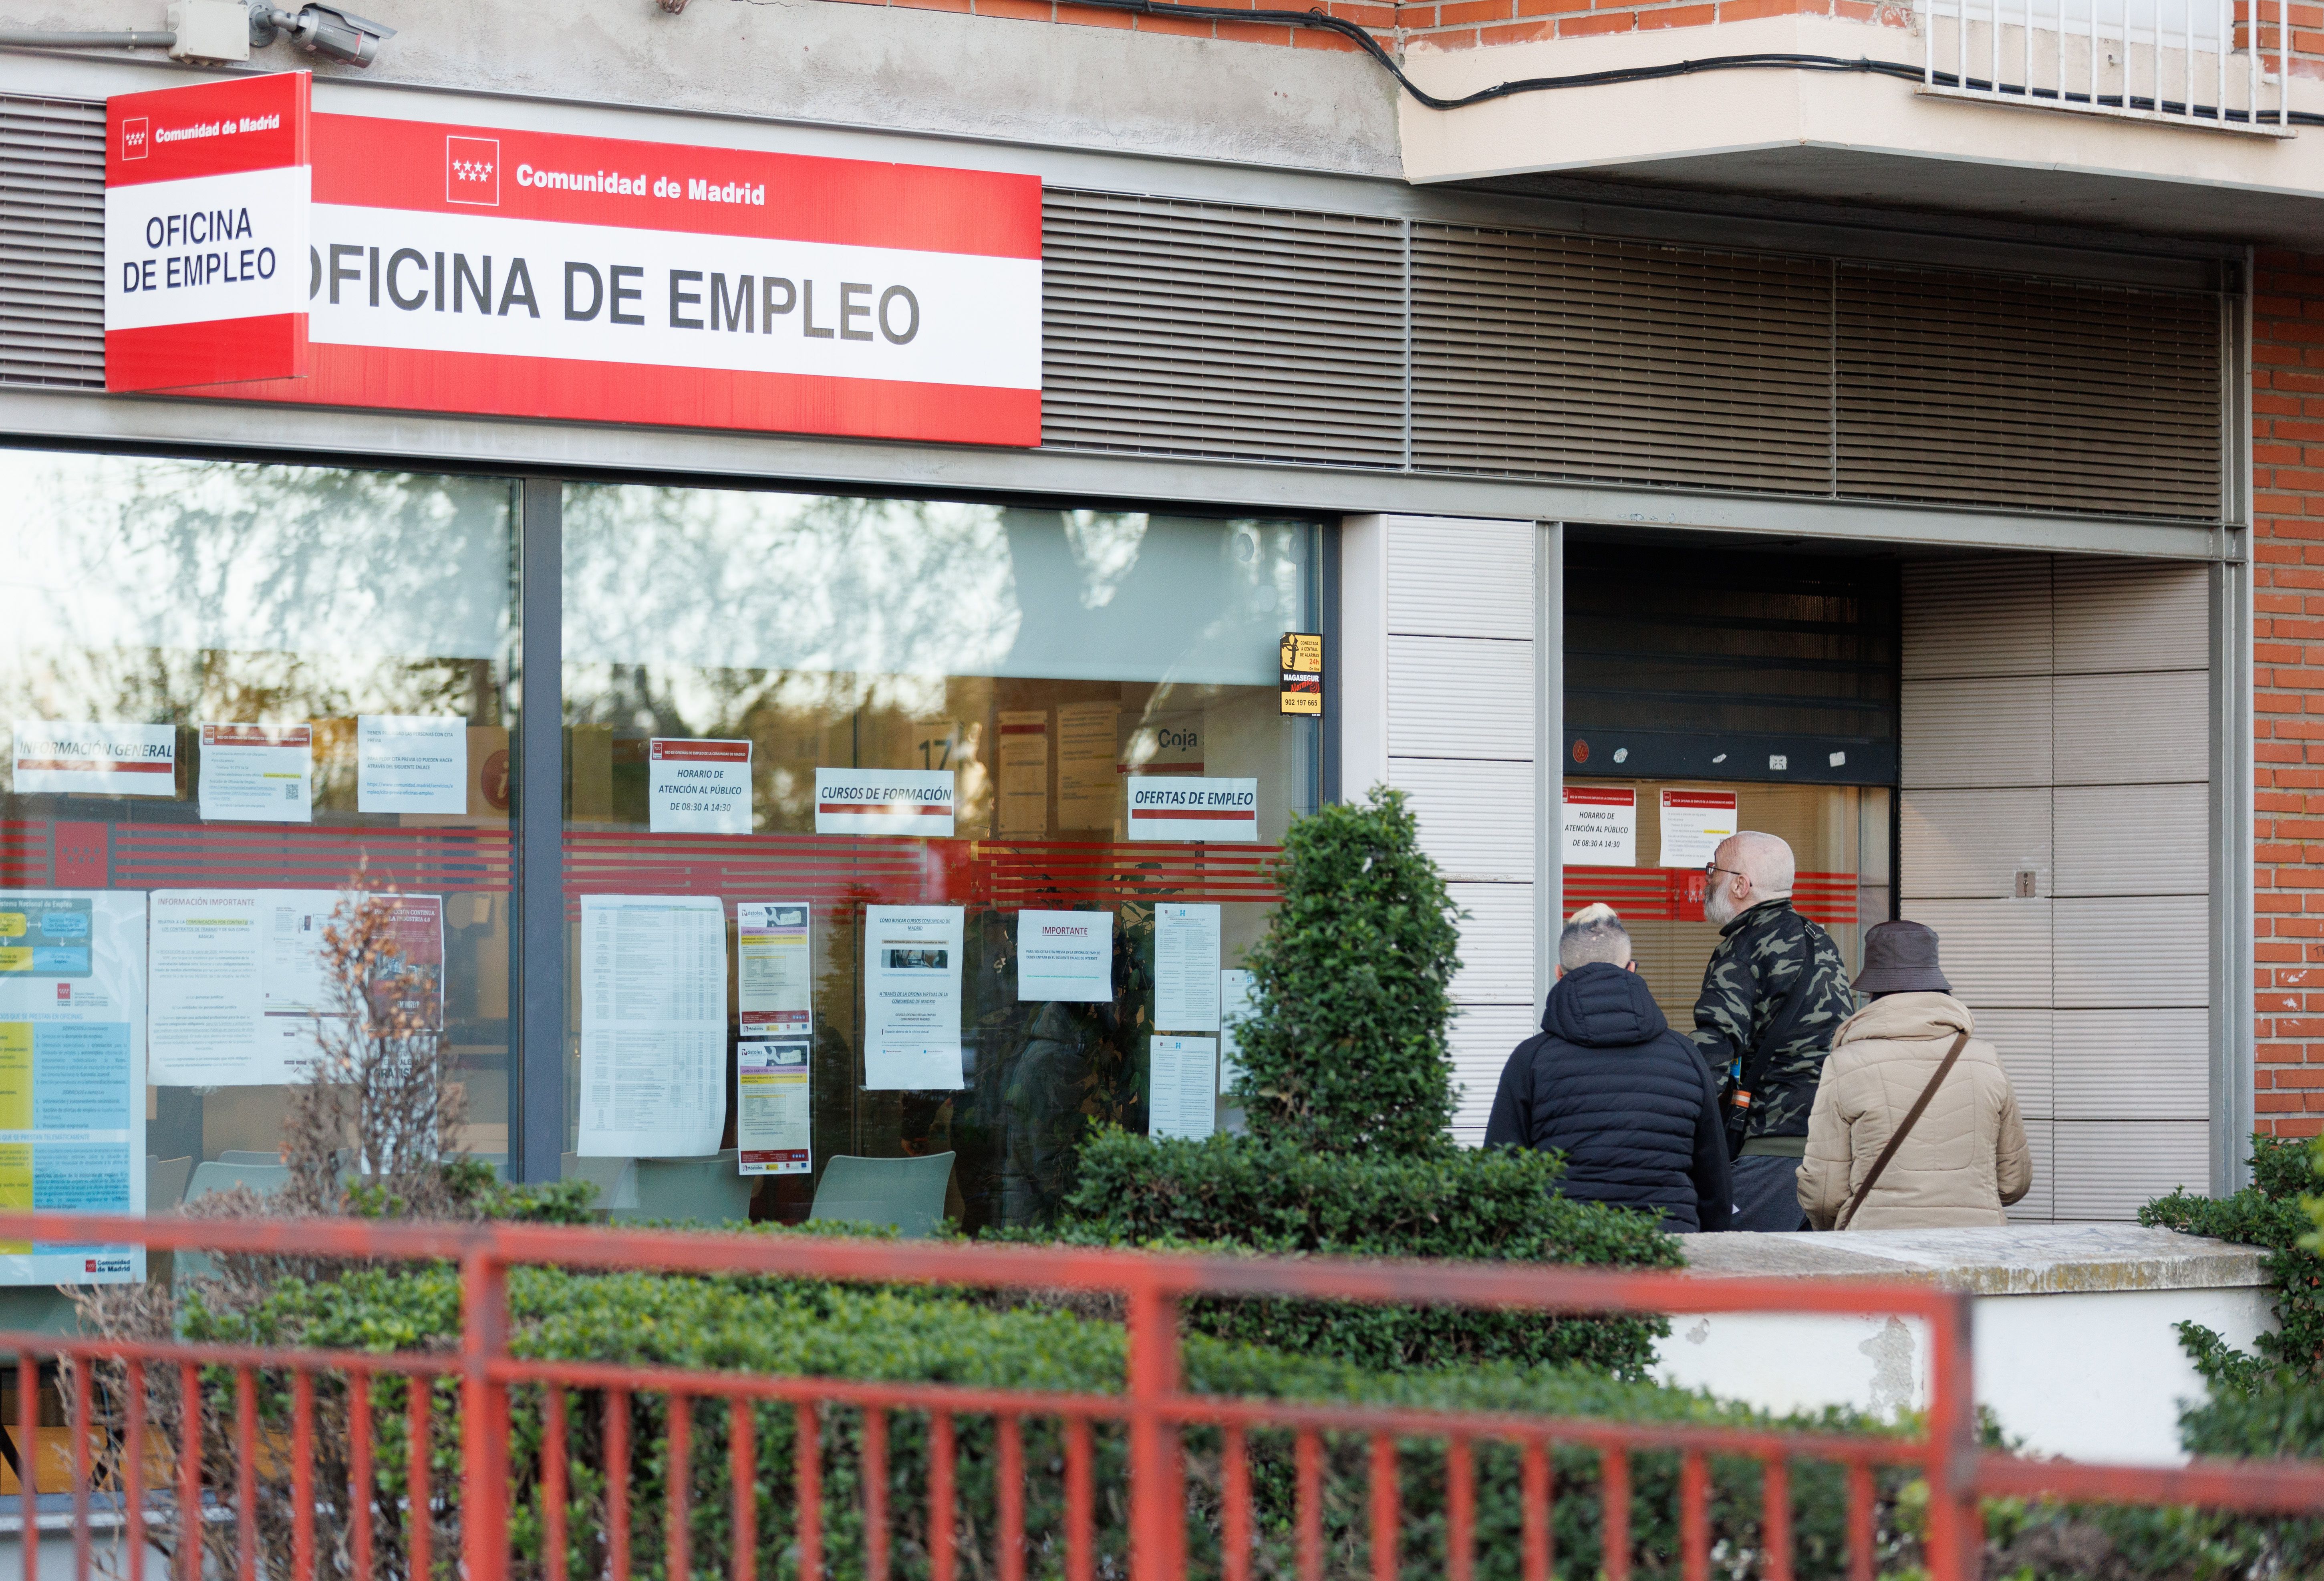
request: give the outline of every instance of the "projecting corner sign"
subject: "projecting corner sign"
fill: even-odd
[[[306,73],[124,95],[108,102],[106,348],[108,388],[344,406],[1021,446],[1039,443],[1040,183],[1031,177],[309,112]]]

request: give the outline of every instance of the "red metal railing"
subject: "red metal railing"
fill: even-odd
[[[890,1474],[890,1413],[926,1419],[925,1516],[917,1562],[933,1581],[961,1581],[959,1424],[991,1418],[998,1581],[1022,1581],[1037,1546],[1067,1581],[1094,1581],[1102,1499],[1124,1505],[1130,1581],[1173,1581],[1189,1570],[1185,1439],[1198,1432],[1218,1443],[1218,1568],[1223,1581],[1251,1581],[1254,1502],[1251,1452],[1258,1435],[1290,1435],[1297,1575],[1316,1581],[1324,1572],[1323,1466],[1326,1438],[1368,1443],[1369,1484],[1362,1524],[1373,1581],[1396,1581],[1401,1562],[1398,1469],[1414,1439],[1442,1446],[1445,1574],[1467,1581],[1476,1571],[1477,1454],[1504,1445],[1522,1458],[1521,1570],[1527,1581],[1550,1581],[1554,1447],[1595,1451],[1608,1581],[1628,1581],[1635,1456],[1675,1454],[1679,1570],[1692,1581],[1710,1576],[1713,1462],[1757,1463],[1763,1505],[1756,1573],[1790,1581],[1794,1467],[1797,1462],[1844,1468],[1851,1576],[1872,1576],[1876,1472],[1901,1466],[1928,1489],[1923,1558],[1932,1581],[1967,1581],[1979,1562],[1976,1501],[1984,1494],[2198,1504],[2251,1512],[2324,1512],[2324,1467],[2215,1462],[2179,1469],[2025,1462],[1978,1450],[1973,1432],[1969,1296],[1904,1283],[1694,1279],[1657,1271],[1226,1257],[512,1225],[0,1216],[0,1241],[142,1244],[281,1257],[449,1261],[458,1265],[463,1327],[456,1352],[332,1352],[0,1334],[17,1361],[20,1449],[31,1467],[45,1361],[67,1362],[77,1576],[91,1574],[95,1375],[114,1369],[127,1402],[110,1461],[127,1553],[142,1557],[155,1533],[169,1534],[180,1581],[202,1581],[207,1529],[214,1573],[285,1577],[512,1574],[512,1477],[538,1494],[527,1573],[566,1580],[576,1558],[570,1391],[603,1401],[603,1555],[582,1554],[585,1573],[628,1581],[647,1536],[631,1530],[632,1471],[650,1460],[663,1475],[661,1564],[642,1566],[674,1580],[704,1569],[694,1554],[689,1491],[697,1457],[696,1404],[723,1401],[732,1581],[754,1581],[759,1557],[761,1405],[791,1407],[793,1504],[785,1570],[802,1578],[843,1573],[826,1559],[833,1522],[860,1533],[862,1574],[886,1581],[898,1558],[896,1480]],[[1931,1342],[1926,1429],[1916,1437],[1797,1433],[1691,1421],[1652,1422],[1217,1397],[1181,1387],[1178,1303],[1203,1295],[1458,1306],[1546,1313],[1886,1313],[1924,1323]],[[508,1272],[528,1265],[1109,1293],[1123,1299],[1128,1317],[1127,1375],[1120,1393],[1074,1394],[523,1359],[509,1353]],[[1028,1423],[1054,1424],[1063,1486],[1062,1531],[1028,1532],[1026,1516]],[[823,1414],[837,1408],[860,1414],[853,1498],[828,1495]],[[318,1397],[345,1387],[347,1486],[318,1485]],[[456,1485],[436,1486],[438,1384],[456,1387]],[[153,1388],[165,1383],[187,1407],[178,1442],[156,1446],[143,1413]],[[375,1386],[403,1385],[404,1445],[383,1466],[377,1446],[392,1425],[374,1419]],[[1094,1428],[1126,1439],[1126,1486],[1100,1487],[1092,1447]],[[631,1401],[658,1394],[671,1404],[659,1446],[632,1444]],[[540,1412],[538,1463],[517,1466],[511,1455],[512,1401]],[[438,1553],[438,1507],[456,1510],[457,1554]],[[319,1512],[345,1518],[343,1540],[318,1552]],[[21,1477],[24,1530],[35,1529],[35,1477]],[[264,1531],[261,1483],[283,1484]],[[38,1581],[38,1543],[25,1543],[25,1581]]]

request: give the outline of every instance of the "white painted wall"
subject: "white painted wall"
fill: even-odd
[[[2186,1461],[2176,1430],[2180,1410],[2206,1392],[2179,1342],[2174,1324],[2195,1320],[2245,1349],[2273,1325],[2268,1289],[2257,1286],[1978,1297],[1972,1310],[1976,1401],[1994,1412],[2006,1435],[2029,1454],[2116,1464],[2173,1465]],[[1681,1315],[1656,1352],[1655,1375],[1662,1381],[1784,1412],[1843,1405],[1884,1416],[1924,1406],[1928,1396],[1928,1347],[1924,1326],[1888,1317],[1851,1318],[1780,1314]]]

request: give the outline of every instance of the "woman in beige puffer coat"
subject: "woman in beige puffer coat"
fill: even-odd
[[[1974,1032],[1974,1018],[1937,969],[1936,935],[1918,923],[1887,922],[1867,931],[1865,970],[1855,985],[1874,1000],[1838,1028],[1816,1092],[1797,1188],[1800,1204],[1817,1230],[1966,1227],[2005,1224],[2004,1207],[2024,1197],[2032,1180],[2028,1147],[2014,1090],[1992,1045],[1972,1036],[1853,1219],[1836,1223],[1960,1035]]]

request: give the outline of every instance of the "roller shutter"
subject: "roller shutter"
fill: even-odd
[[[0,95],[0,382],[85,388],[103,388],[103,313],[104,118],[102,104]]]

